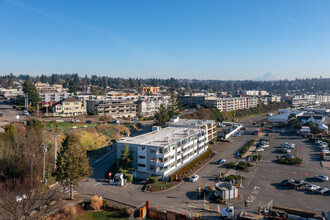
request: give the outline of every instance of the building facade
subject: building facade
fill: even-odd
[[[86,108],[83,107],[81,100],[70,97],[69,97],[53,105],[53,114],[54,116],[69,117],[83,115],[87,114],[86,113]]]
[[[121,152],[125,145],[129,147],[133,154],[133,165],[135,170],[134,177],[143,179],[153,175],[161,176],[165,179],[171,174],[179,169],[189,162],[203,153],[208,149],[206,132],[202,129],[198,129],[177,127],[168,127],[161,130],[134,137],[128,137],[123,139],[117,143],[117,158],[121,158]]]
[[[113,118],[131,117],[136,117],[136,104],[133,102],[129,100],[98,100],[100,101],[94,100],[88,100],[87,103],[87,112],[90,113],[102,115]]]

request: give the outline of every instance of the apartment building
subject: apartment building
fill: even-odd
[[[44,83],[38,82],[34,84],[36,85],[35,86],[38,92],[42,93],[47,92],[53,92],[60,93],[64,91],[62,90],[64,90],[62,85],[60,84],[55,84],[51,85],[48,83]]]
[[[281,102],[281,96],[276,95],[272,95],[267,97],[269,103],[270,102]]]
[[[203,153],[208,149],[207,140],[207,135],[204,129],[200,129],[176,127],[168,127],[161,130],[147,133],[146,134],[134,137],[128,137],[123,139],[117,143],[117,158],[120,159],[122,149],[126,144],[130,148],[133,154],[134,177],[142,179],[147,178],[152,175],[161,176],[165,179],[171,174],[179,169],[189,162]]]
[[[86,108],[83,107],[82,104],[81,100],[70,97],[69,97],[53,105],[53,114],[54,116],[69,117],[81,115],[85,115],[86,113]]]
[[[141,94],[143,95],[147,94],[148,95],[154,95],[159,93],[159,91],[160,87],[142,87],[141,90]]]
[[[220,110],[221,111],[230,111],[248,108],[255,107],[257,106],[258,102],[258,98],[256,97],[240,97],[224,98],[220,98],[205,96],[183,96],[182,95],[181,100],[184,106],[189,107],[196,107],[196,105],[199,105],[204,106],[210,108],[216,108]]]
[[[53,103],[58,102],[72,96],[72,94],[71,93],[63,92],[59,93],[55,92],[41,92],[43,93],[39,93],[40,97],[41,97],[42,103]]]
[[[188,128],[203,129],[206,133],[207,139],[207,143],[212,140],[216,138],[217,138],[216,123],[214,120],[208,120],[188,119],[181,119],[177,116],[174,116],[170,121],[166,123],[166,126],[169,127],[179,127]]]
[[[136,117],[136,104],[133,102],[129,100],[87,100],[87,112],[90,113],[102,115],[113,118],[124,117]]]
[[[167,106],[170,104],[170,100],[169,97],[167,98],[154,99],[152,98],[144,100],[141,99],[136,102],[135,102],[137,109],[137,115],[140,117],[147,117],[154,116],[155,114],[159,109],[161,105]]]

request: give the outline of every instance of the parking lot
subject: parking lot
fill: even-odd
[[[280,129],[269,135],[260,137],[270,140],[270,147],[265,149],[265,151],[260,153],[263,157],[263,160],[259,162],[256,166],[252,168],[248,175],[251,178],[247,180],[243,190],[240,191],[243,194],[241,203],[246,200],[247,200],[250,206],[264,206],[272,200],[277,205],[299,208],[318,211],[329,211],[330,209],[329,203],[330,199],[330,193],[322,195],[302,189],[294,190],[287,186],[281,186],[280,183],[283,179],[290,178],[304,180],[311,184],[315,184],[323,187],[330,188],[329,182],[322,182],[314,179],[314,176],[318,174],[322,174],[330,176],[330,171],[326,168],[321,167],[318,150],[316,145],[301,137],[286,133],[280,133]],[[291,142],[295,144],[295,149],[292,150],[291,154],[303,159],[303,166],[289,165],[278,164],[275,160],[283,154],[279,151],[283,142]]]

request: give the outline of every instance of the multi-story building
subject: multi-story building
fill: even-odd
[[[268,98],[268,102],[281,102],[281,96],[276,95],[272,95],[267,97]]]
[[[151,95],[155,95],[159,93],[159,89],[161,88],[158,87],[142,87],[141,92],[142,95],[146,95],[144,94]]]
[[[133,102],[129,100],[88,100],[87,103],[87,112],[90,113],[96,113],[100,115],[104,115],[108,117],[116,118],[120,117],[136,117],[136,104]]]
[[[257,106],[258,102],[258,98],[256,97],[240,97],[224,98],[220,98],[204,96],[183,96],[182,95],[181,100],[184,106],[189,107],[194,107],[197,105],[199,105],[211,108],[216,108],[220,110],[221,111],[230,111],[248,108],[255,107]]]
[[[157,99],[149,98],[150,99],[143,100],[141,99],[136,102],[137,111],[137,115],[140,117],[147,117],[154,116],[155,114],[159,109],[162,104],[165,106],[167,106],[171,103],[170,102],[169,98],[161,98]]]
[[[43,93],[39,93],[42,101],[42,103],[48,103],[46,104],[58,102],[67,98],[73,95],[71,93],[63,92],[59,93],[51,92],[41,92]]]
[[[143,179],[153,175],[161,176],[166,179],[171,174],[206,151],[208,147],[207,142],[207,135],[204,129],[200,129],[176,127],[168,127],[166,128],[134,137],[128,137],[123,139],[117,143],[117,158],[121,158],[121,152],[124,146],[128,145],[133,155],[133,166],[135,170],[134,177]]]
[[[36,85],[35,86],[38,92],[44,93],[45,92],[54,92],[59,93],[63,92],[63,86],[60,84],[55,84],[51,85],[48,83],[44,83],[38,82],[34,84]]]
[[[69,97],[53,105],[53,115],[56,116],[66,117],[82,115],[86,114],[86,108],[83,107],[82,104],[81,100],[70,97]]]
[[[177,116],[174,116],[173,119],[172,119],[168,122],[166,124],[167,127],[179,127],[190,128],[203,129],[206,133],[206,134],[208,141],[210,141],[216,138],[217,138],[216,123],[214,120],[209,120],[189,119],[181,119]]]

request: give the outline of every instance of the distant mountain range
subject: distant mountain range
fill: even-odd
[[[253,80],[256,81],[274,81],[283,80],[284,78],[277,75],[271,72],[267,73],[264,75]]]

